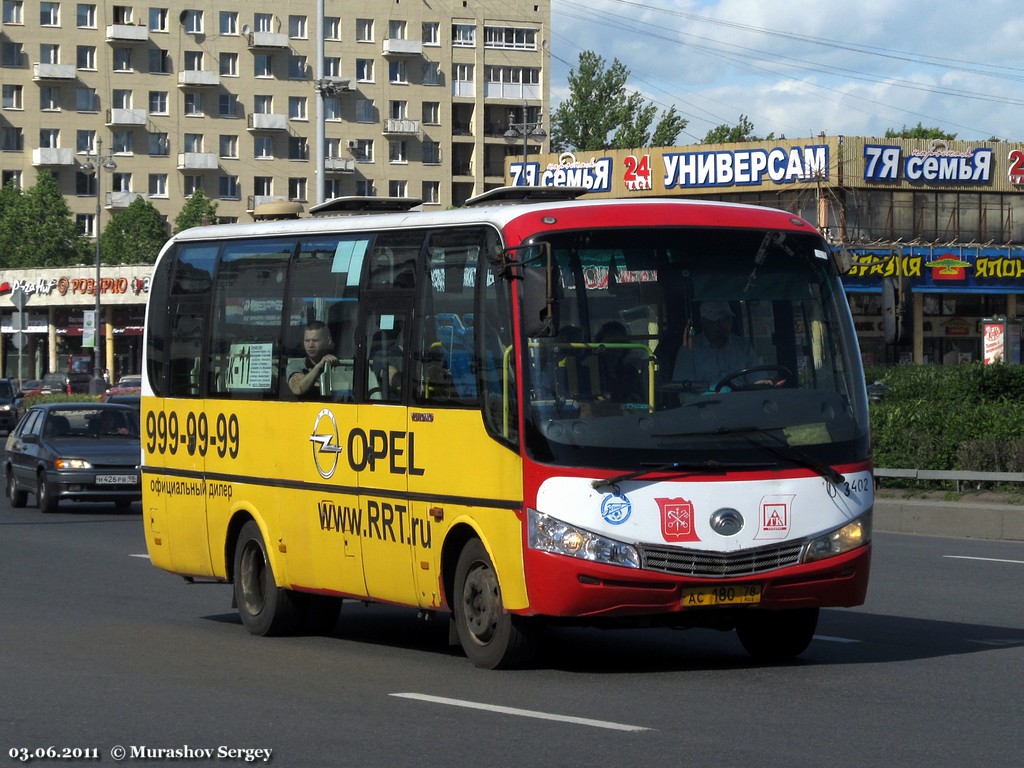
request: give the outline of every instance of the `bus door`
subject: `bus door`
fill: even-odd
[[[345,450],[358,477],[362,560],[367,593],[373,598],[408,603],[416,601],[412,566],[410,509],[407,495],[409,464],[414,458],[409,440],[407,399],[409,370],[408,357],[412,298],[365,299],[359,332],[361,369],[365,395],[357,409],[357,423],[349,432]]]
[[[157,492],[148,496],[150,505],[157,505],[162,523],[150,514],[149,524],[166,530],[152,530],[153,536],[171,544],[169,556],[175,572],[201,574],[209,573],[211,564],[208,537],[204,448],[195,442],[206,415],[196,409],[202,389],[201,374],[205,340],[208,334],[208,305],[192,301],[176,301],[172,299],[168,308],[170,329],[166,363],[168,378],[166,385],[167,397],[151,400],[157,408],[144,414],[143,433],[146,463],[164,469],[145,480],[155,486]]]

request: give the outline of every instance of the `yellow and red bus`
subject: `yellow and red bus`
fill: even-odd
[[[446,617],[470,661],[486,669],[528,664],[544,623],[732,628],[757,659],[785,659],[802,653],[813,638],[820,608],[863,604],[868,583],[873,495],[867,396],[851,317],[840,282],[841,261],[811,225],[790,213],[759,207],[675,200],[533,200],[519,189],[523,202],[481,199],[462,209],[433,212],[409,210],[201,227],[173,236],[156,262],[147,314],[142,409],[145,533],[152,564],[188,579],[231,582],[242,623],[257,636],[333,629],[344,599],[387,602]],[[302,340],[309,327],[328,331],[332,356],[306,400],[293,395],[287,379],[306,359]]]

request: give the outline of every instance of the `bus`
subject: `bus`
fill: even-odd
[[[698,201],[538,199],[520,189],[511,195],[486,194],[461,208],[434,212],[359,204],[344,215],[197,227],[171,237],[155,265],[146,317],[142,409],[145,536],[152,564],[191,582],[229,582],[244,627],[257,636],[331,631],[344,601],[389,603],[449,621],[451,643],[482,669],[529,665],[547,628],[568,625],[733,629],[754,659],[785,660],[803,653],[813,639],[821,607],[855,607],[865,600],[870,562],[873,488],[867,396],[852,319],[839,278],[845,261],[808,222],[787,212],[761,207]],[[288,384],[307,358],[303,340],[311,327],[330,341],[315,387],[300,398]],[[733,368],[710,373],[689,359],[700,352]],[[721,345],[711,340],[712,325],[726,332]]]

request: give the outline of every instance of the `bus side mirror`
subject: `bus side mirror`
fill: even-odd
[[[520,285],[522,293],[522,300],[521,304],[526,335],[531,338],[552,337],[558,333],[559,324],[558,317],[558,300],[555,280],[549,278],[549,267],[523,267],[523,280]]]

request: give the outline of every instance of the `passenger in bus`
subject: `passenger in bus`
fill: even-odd
[[[601,349],[599,359],[601,394],[602,399],[623,403],[643,401],[641,364],[637,359],[636,350],[620,346],[610,346]],[[627,329],[620,321],[609,321],[602,326],[594,336],[594,341],[600,345],[617,345],[626,344],[630,341]]]
[[[327,394],[320,391],[321,375],[327,367],[339,364],[338,358],[330,351],[333,347],[333,339],[326,324],[318,320],[312,320],[304,327],[303,345],[306,355],[304,359],[291,362],[286,373],[289,389],[300,399],[315,399]]]
[[[717,385],[727,375],[759,365],[759,358],[748,341],[732,332],[735,315],[728,301],[703,301],[699,309],[701,324],[700,330],[690,336],[689,343],[684,343],[676,359],[673,376],[673,382],[682,384],[691,391],[698,391]]]

